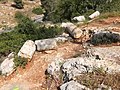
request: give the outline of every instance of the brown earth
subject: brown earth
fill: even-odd
[[[13,4],[14,4],[13,0],[5,0],[6,2],[7,3],[3,3],[1,0],[0,5],[0,28],[7,26],[8,27],[13,27],[17,24],[16,23],[14,16],[17,11],[19,11],[25,13],[25,14],[30,16],[30,17],[35,15],[32,13],[32,9],[35,7],[37,7],[41,5],[40,0],[36,0],[32,1],[28,0],[23,0],[24,5],[24,9],[17,9],[11,6]]]
[[[26,67],[26,69],[22,69],[20,68],[11,75],[7,77],[2,77],[1,75],[0,80],[0,88],[1,86],[0,90],[10,90],[15,87],[20,87],[20,90],[47,90],[47,88],[45,76],[45,71],[49,63],[53,61],[55,57],[58,57],[69,58],[75,55],[75,53],[79,51],[80,50],[82,50],[82,48],[80,44],[76,44],[68,42],[69,43],[65,43],[60,45],[59,46],[57,50],[51,50],[52,53],[46,54],[48,53],[42,52],[36,52],[31,61],[31,63],[30,61]],[[50,89],[52,90],[56,90],[55,87],[54,89]]]

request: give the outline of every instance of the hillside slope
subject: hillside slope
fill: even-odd
[[[57,58],[61,57],[65,59],[68,58],[70,58],[76,55],[77,52],[83,51],[83,49],[82,45],[78,43],[79,44],[73,43],[67,42],[67,43],[59,45],[58,49],[57,50],[53,50],[46,52],[36,52],[34,55],[32,60],[28,64],[25,69],[19,68],[11,75],[7,77],[4,77],[0,76],[0,90],[10,90],[16,87],[19,87],[20,90],[48,90],[47,88],[47,86],[49,86],[50,81],[47,82],[45,72],[49,64]],[[114,28],[113,31],[115,31],[120,32],[119,21],[120,21],[120,17],[113,17],[111,18],[95,21],[87,25],[81,27],[91,28],[98,27],[96,28],[102,27],[106,27],[111,25],[115,25],[112,27]],[[55,82],[53,82],[51,88],[49,90],[57,90]],[[114,43],[113,45],[107,45],[108,46],[114,46]],[[115,45],[119,46],[120,44],[115,44]],[[101,46],[104,47],[106,47],[106,45]]]

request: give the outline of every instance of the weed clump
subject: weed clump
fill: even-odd
[[[15,68],[20,67],[25,68],[26,65],[28,61],[28,59],[16,56],[14,60],[15,66]]]
[[[38,8],[33,8],[32,12],[35,14],[39,15],[44,13],[44,9],[43,11],[42,7],[36,7]]]

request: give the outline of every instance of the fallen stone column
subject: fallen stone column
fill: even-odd
[[[72,23],[68,23],[70,22],[66,23],[62,23],[61,27],[62,26],[64,28],[66,28],[67,32],[74,38],[80,38],[82,35],[82,30]]]
[[[37,47],[37,51],[43,51],[47,50],[56,49],[57,47],[57,43],[55,39],[43,39],[41,40],[36,40],[35,43]]]

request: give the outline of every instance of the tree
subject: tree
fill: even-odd
[[[65,20],[71,21],[71,20],[74,16],[83,15],[90,14],[97,10],[99,10],[101,12],[113,10],[114,12],[113,8],[110,7],[116,6],[114,7],[116,8],[120,7],[116,4],[113,4],[117,2],[117,3],[119,2],[120,4],[120,0],[113,0],[115,1],[111,0],[41,0],[42,6],[46,11],[45,16],[45,20],[50,20],[54,22],[58,22],[67,21]],[[117,10],[119,10],[118,8]]]

